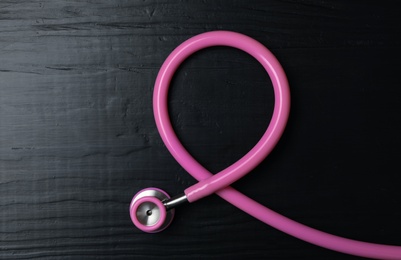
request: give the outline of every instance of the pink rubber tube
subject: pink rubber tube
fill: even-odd
[[[253,39],[241,34],[225,31],[215,31],[198,35],[184,42],[171,53],[162,66],[156,79],[153,100],[155,120],[160,134],[166,146],[177,162],[199,182],[185,190],[188,201],[193,202],[211,194],[215,193],[233,205],[265,223],[292,236],[316,245],[344,253],[365,257],[381,259],[401,259],[401,246],[384,245],[365,242],[344,238],[326,233],[301,224],[279,214],[256,202],[229,186],[231,184],[245,175],[259,164],[272,150],[277,143],[283,132],[288,118],[290,107],[290,93],[287,78],[280,64],[271,52],[258,42]],[[171,80],[176,70],[185,59],[196,51],[212,46],[229,46],[245,51],[259,61],[270,76],[274,89],[275,103],[272,118],[265,133],[257,144],[242,158],[224,170],[214,175],[208,171],[193,158],[182,145],[175,133],[171,124],[168,112],[168,91]]]

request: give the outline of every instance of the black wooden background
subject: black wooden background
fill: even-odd
[[[214,195],[198,202],[178,209],[173,224],[161,234],[145,234],[135,228],[129,219],[128,208],[132,196],[143,187],[156,186],[174,195],[195,182],[169,155],[158,134],[152,114],[152,91],[157,72],[167,55],[184,40],[199,33],[220,29],[236,31],[257,39],[275,54],[287,72],[292,94],[292,109],[287,129],[276,149],[259,167],[233,186],[274,210],[307,225],[342,236],[373,242],[401,245],[400,203],[401,107],[401,26],[400,9],[396,2],[330,0],[274,1],[142,1],[4,0],[0,5],[0,259],[359,259],[311,245],[282,233],[250,217]],[[180,138],[197,159],[213,172],[223,169],[239,158],[255,144],[267,126],[274,102],[269,78],[257,62],[241,51],[217,46],[192,55],[182,66],[173,81],[170,99],[172,120]]]

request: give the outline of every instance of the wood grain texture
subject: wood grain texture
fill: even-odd
[[[155,77],[164,59],[181,42],[198,33],[220,29],[238,31],[259,40],[277,56],[287,73],[292,91],[292,110],[288,128],[276,149],[260,166],[233,186],[284,215],[310,226],[339,235],[367,241],[401,245],[401,203],[399,158],[401,154],[401,91],[400,64],[401,50],[399,5],[384,1],[112,1],[26,0],[26,1],[0,1],[0,259],[358,259],[307,244],[259,222],[214,196],[179,209],[172,225],[159,235],[144,234],[133,227],[128,214],[129,201],[136,192],[145,187],[156,186],[172,194],[179,193],[194,182],[170,156],[159,137],[153,118],[151,98]],[[174,127],[186,147],[212,172],[220,171],[239,158],[254,145],[267,126],[274,102],[269,78],[257,62],[241,51],[218,47],[196,53],[182,65],[172,83],[170,109]]]

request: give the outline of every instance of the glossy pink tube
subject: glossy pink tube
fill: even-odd
[[[363,242],[340,237],[316,230],[296,222],[281,215],[254,201],[228,186],[245,175],[259,164],[272,150],[283,133],[288,118],[290,106],[290,94],[286,76],[281,66],[273,54],[261,44],[253,39],[241,34],[225,31],[215,31],[198,35],[184,42],[171,53],[162,66],[156,80],[153,100],[156,123],[160,134],[166,146],[175,159],[180,163],[183,168],[200,182],[186,189],[185,193],[189,202],[193,202],[208,195],[215,193],[233,205],[260,220],[288,234],[313,244],[344,253],[366,257],[382,259],[401,259],[401,247]],[[270,76],[274,88],[275,102],[272,119],[265,133],[255,147],[237,162],[220,172],[214,175],[209,172],[190,155],[183,146],[176,135],[171,124],[168,112],[168,91],[171,80],[176,70],[185,59],[196,51],[212,46],[228,46],[243,50],[260,62]]]

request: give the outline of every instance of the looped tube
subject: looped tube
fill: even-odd
[[[290,105],[290,93],[287,79],[284,71],[274,55],[265,47],[254,39],[238,33],[226,31],[214,31],[198,35],[184,42],[171,53],[163,64],[156,79],[153,100],[154,114],[158,130],[167,148],[180,165],[199,182],[185,190],[188,201],[193,202],[211,194],[215,193],[233,205],[263,222],[275,228],[300,239],[325,248],[353,255],[382,259],[401,259],[401,247],[363,242],[332,235],[303,225],[277,213],[251,199],[229,186],[255,168],[272,150],[277,143],[283,132],[289,115]],[[274,90],[275,102],[272,119],[265,133],[256,145],[242,158],[227,168],[214,175],[207,170],[192,157],[183,146],[176,135],[171,124],[168,112],[168,91],[171,80],[176,70],[185,59],[195,52],[211,46],[226,46],[243,50],[260,62],[270,76]]]

